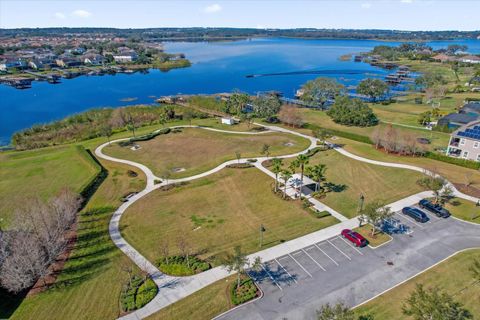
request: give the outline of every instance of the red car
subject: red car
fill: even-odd
[[[369,243],[368,242],[363,236],[356,232],[349,229],[343,229],[341,233],[342,237],[346,238],[348,240],[353,243],[356,247],[363,247],[367,245]]]

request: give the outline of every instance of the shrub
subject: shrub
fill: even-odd
[[[333,106],[327,111],[327,115],[331,117],[334,122],[339,123],[344,125],[364,127],[367,126],[372,126],[377,124],[378,120],[376,116],[368,105],[358,99],[351,99],[347,97],[341,96],[343,97],[337,97],[335,102]]]
[[[258,295],[258,289],[252,280],[249,278],[242,281],[241,282],[239,287],[237,287],[237,282],[234,282],[231,288],[231,298],[232,304],[237,305],[244,303],[257,297]]]
[[[120,298],[122,310],[125,312],[132,311],[141,308],[153,299],[157,293],[158,289],[155,283],[150,279],[145,280],[137,275],[134,275],[131,280],[131,286],[130,283],[125,285]]]
[[[465,159],[453,158],[439,153],[433,152],[427,151],[429,152],[425,152],[424,157],[435,160],[445,162],[451,164],[477,170],[480,169],[480,162]]]
[[[146,305],[149,302],[156,296],[158,289],[154,282],[150,279],[147,279],[138,289],[136,296],[135,303],[136,309],[139,309]]]
[[[357,134],[333,129],[325,129],[320,127],[320,126],[312,124],[308,124],[304,127],[312,130],[317,130],[322,129],[326,130],[329,134],[330,135],[332,135],[352,140],[360,142],[369,144],[373,144],[372,140],[367,136]]]
[[[168,264],[166,261],[165,256],[157,261],[157,265],[161,271],[167,274],[175,276],[187,276],[196,274],[207,270],[211,268],[211,265],[207,262],[203,261],[198,258],[194,256],[189,256],[189,265],[187,265],[187,259],[183,256],[172,256],[168,258]]]
[[[316,218],[320,219],[331,215],[328,211],[324,210],[325,211],[320,211],[312,207],[310,207],[309,210],[312,215]]]

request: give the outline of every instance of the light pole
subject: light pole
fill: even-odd
[[[364,202],[365,198],[363,194],[364,193],[360,194],[359,200],[359,204],[357,213],[360,213],[363,209]]]
[[[263,245],[263,234],[266,230],[264,226],[262,225],[264,224],[261,224],[260,229],[260,247],[259,245],[260,249]]]

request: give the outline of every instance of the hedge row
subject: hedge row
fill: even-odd
[[[424,157],[435,160],[445,162],[451,164],[477,170],[480,169],[480,162],[478,162],[470,160],[465,159],[453,158],[446,155],[434,152],[427,151],[426,153],[425,151]]]
[[[171,129],[169,128],[164,128],[157,131],[151,132],[151,133],[136,137],[131,138],[127,140],[124,140],[117,143],[122,147],[130,146],[133,142],[143,141],[147,141],[152,139],[160,135],[170,133]]]
[[[125,312],[136,310],[141,308],[153,299],[157,293],[158,289],[154,282],[150,278],[145,281],[139,276],[133,276],[130,283],[126,285],[121,295],[121,302],[122,310]]]
[[[97,170],[97,174],[84,186],[80,192],[81,197],[83,198],[81,208],[83,208],[102,183],[108,176],[108,172],[101,164],[93,155],[89,149],[85,149],[84,147],[79,145],[80,146],[76,146],[80,153],[87,161],[91,163],[93,167]]]
[[[168,258],[168,264],[165,258],[162,258],[157,261],[157,265],[161,271],[167,274],[174,276],[187,276],[197,274],[207,270],[211,268],[211,265],[207,262],[203,261],[198,258],[194,256],[190,256],[187,265],[187,259],[183,256],[172,256]]]
[[[331,135],[332,135],[352,140],[360,142],[369,144],[373,144],[373,141],[367,136],[357,134],[338,130],[324,128],[317,125],[311,124],[307,124],[306,123],[305,128],[313,130],[317,130],[322,129],[326,131]]]

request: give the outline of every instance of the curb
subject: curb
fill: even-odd
[[[221,317],[239,308],[250,304],[263,298],[264,294],[264,293],[261,289],[257,284],[255,280],[252,279],[255,285],[260,292],[260,296],[256,298],[239,305],[236,306],[218,315],[211,319],[214,320],[218,319]]]

